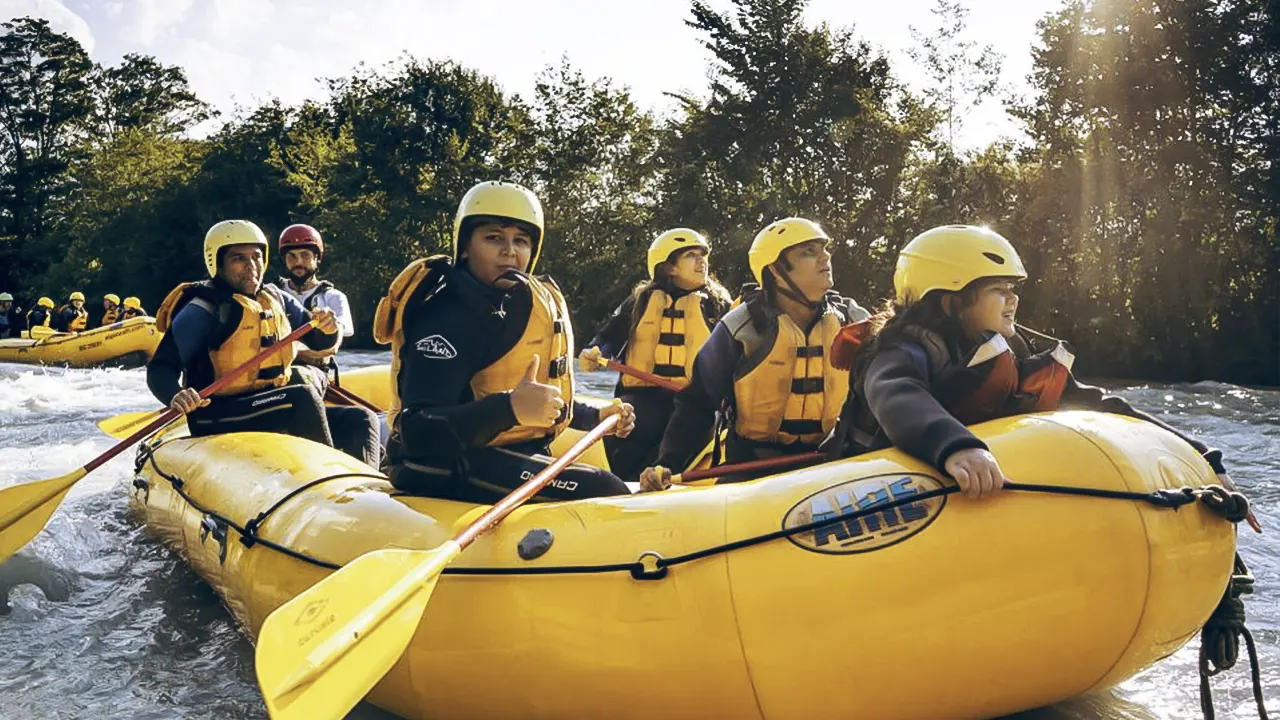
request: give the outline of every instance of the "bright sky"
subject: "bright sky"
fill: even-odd
[[[346,75],[360,62],[377,67],[407,52],[422,58],[449,58],[493,77],[506,89],[529,96],[538,72],[564,55],[590,78],[605,76],[631,88],[639,103],[662,112],[673,107],[663,91],[703,91],[709,55],[683,21],[690,17],[688,0],[223,0],[0,0],[0,20],[28,15],[46,18],[54,28],[78,38],[98,63],[113,64],[128,52],[154,55],[165,63],[183,66],[196,93],[225,113],[275,97],[289,104],[325,96],[320,78]],[[932,0],[810,0],[806,19],[849,28],[889,54],[896,74],[918,89],[925,78],[904,51],[911,43],[910,27],[933,28]],[[982,44],[991,44],[1006,57],[1002,80],[1012,91],[1025,93],[1037,20],[1062,4],[1060,0],[967,0],[971,38]],[[988,101],[967,120],[957,144],[973,147],[1019,132],[998,102]],[[728,0],[712,0],[713,7],[728,7]]]

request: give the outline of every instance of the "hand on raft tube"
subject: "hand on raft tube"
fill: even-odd
[[[633,404],[616,401],[600,410],[599,419],[602,421],[611,416],[621,413],[621,417],[613,432],[618,438],[627,438],[635,428],[635,414]]]
[[[670,470],[662,466],[646,467],[642,472],[639,479],[641,492],[663,491],[671,487],[672,481],[672,474]]]
[[[601,369],[600,361],[602,356],[601,350],[597,347],[591,347],[583,350],[578,357],[579,363],[579,367],[582,372],[595,372]]]
[[[197,390],[190,388],[186,388],[179,391],[172,399],[169,408],[182,414],[188,413],[200,407],[207,406],[211,402],[207,399],[202,399]]]
[[[537,376],[540,365],[540,356],[534,355],[524,377],[510,395],[512,409],[518,423],[523,426],[540,427],[552,427],[560,417],[565,403],[558,387],[537,382]]]
[[[317,328],[323,333],[327,335],[332,335],[338,332],[339,326],[336,316],[331,310],[325,309],[317,309],[312,312],[312,318],[317,321]]]
[[[968,448],[956,452],[949,456],[945,462],[945,471],[956,480],[962,492],[971,499],[977,500],[994,495],[1002,489],[1006,481],[1006,477],[995,458],[988,450],[980,448]]]

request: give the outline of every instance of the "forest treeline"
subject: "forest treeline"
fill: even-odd
[[[916,52],[934,86],[923,94],[906,88],[890,60],[847,29],[805,24],[803,0],[736,0],[726,12],[692,1],[687,18],[714,58],[705,89],[679,97],[676,111],[654,115],[616,81],[586,77],[567,62],[546,69],[529,98],[504,91],[493,79],[450,61],[412,58],[327,81],[327,96],[295,107],[273,102],[223,119],[191,91],[183,71],[146,56],[127,55],[114,67],[95,64],[76,41],[32,17],[12,20],[0,36],[0,287],[26,300],[81,290],[93,300],[106,292],[137,295],[152,309],[177,282],[203,276],[199,246],[206,228],[222,218],[250,218],[272,235],[293,221],[314,224],[330,243],[322,273],[349,293],[363,345],[377,300],[395,274],[413,258],[447,250],[457,200],[477,180],[506,179],[529,185],[542,198],[548,218],[543,266],[565,289],[584,337],[643,275],[644,249],[657,232],[672,226],[696,227],[712,239],[714,271],[732,288],[748,277],[745,251],[756,231],[775,218],[797,214],[819,220],[834,236],[837,287],[868,306],[890,293],[895,252],[920,230],[950,222],[989,224],[1015,243],[1030,270],[1019,319],[1072,342],[1085,375],[1172,380],[1214,379],[1250,384],[1280,384],[1280,176],[1280,9],[1267,0],[1071,0],[1041,20],[1029,95],[1006,104],[1030,140],[958,153],[950,139],[972,105],[955,88],[993,92],[993,57],[963,40],[964,9],[954,0],[938,0],[939,29],[919,35]],[[198,138],[189,130],[212,123],[219,129]]]

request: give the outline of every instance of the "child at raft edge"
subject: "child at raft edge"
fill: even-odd
[[[998,492],[1007,478],[985,443],[965,426],[1001,417],[1063,408],[1092,410],[1128,416],[1156,424],[1181,437],[1204,457],[1227,488],[1233,487],[1222,463],[1221,454],[1099,388],[1081,384],[1069,372],[1074,358],[1060,341],[1015,324],[1018,285],[1029,277],[1018,254],[1003,236],[985,227],[952,225],[932,228],[911,240],[899,254],[894,279],[895,303],[852,332],[846,331],[837,342],[837,353],[852,360],[849,394],[837,425],[821,449],[831,456],[846,457],[894,446],[952,476],[966,495],[977,500]]]
[[[620,359],[629,367],[667,379],[681,387],[688,386],[695,357],[732,302],[727,291],[710,273],[710,244],[704,235],[688,228],[675,228],[659,234],[648,247],[646,267],[649,279],[640,282],[614,312],[579,358],[582,372],[599,371],[601,358]],[[614,396],[638,409],[636,428],[628,438],[608,437],[604,442],[611,470],[625,481],[636,481],[641,471],[656,461],[663,433],[672,415],[675,392],[623,373],[619,377]]]
[[[545,240],[543,210],[537,198],[525,187],[505,182],[481,182],[463,196],[453,224],[453,255],[418,259],[401,272],[379,304],[374,321],[374,339],[392,345],[392,402],[388,412],[387,473],[393,485],[403,492],[475,503],[494,503],[551,463],[549,444],[568,427],[589,428],[611,415],[622,414],[615,433],[625,438],[636,425],[633,407],[619,402],[599,409],[574,400],[572,327],[565,297],[551,278],[533,275]],[[571,464],[534,497],[533,501],[566,500],[629,494],[627,486],[616,475],[587,465]]]

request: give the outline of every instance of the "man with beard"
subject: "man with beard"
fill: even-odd
[[[287,277],[282,277],[276,282],[280,288],[299,302],[307,311],[314,311],[318,308],[330,310],[336,317],[341,329],[339,340],[333,347],[325,350],[299,350],[298,363],[324,368],[329,367],[329,359],[336,355],[342,339],[350,337],[355,333],[348,299],[344,293],[334,288],[331,282],[319,279],[317,275],[324,253],[324,242],[322,236],[314,227],[304,224],[294,224],[284,229],[278,239],[278,250],[287,271]]]

